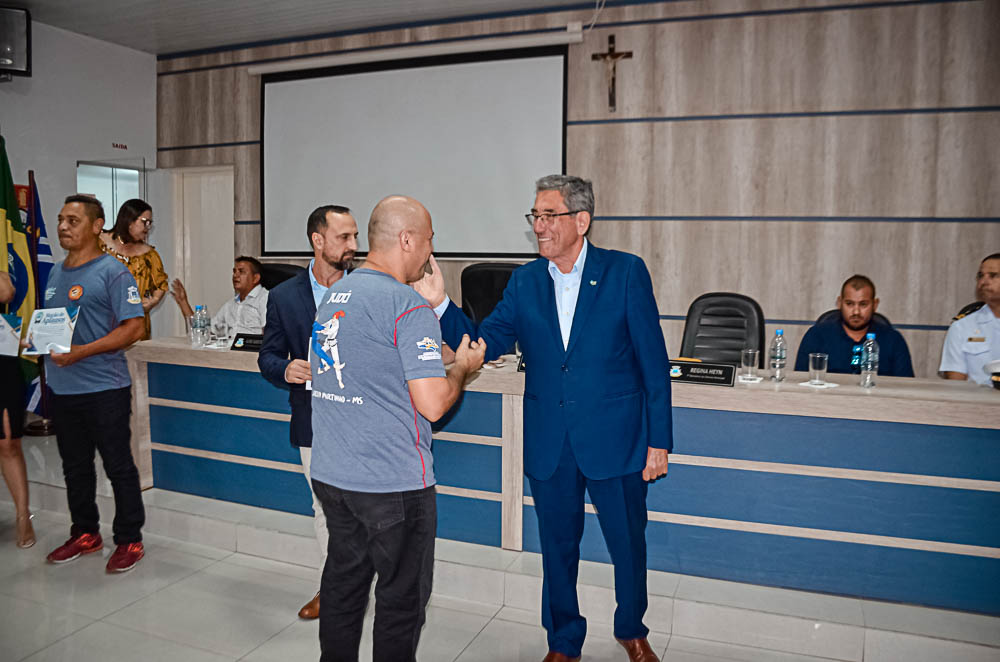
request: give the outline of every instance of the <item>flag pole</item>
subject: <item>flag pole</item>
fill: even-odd
[[[29,183],[28,214],[28,231],[31,237],[29,244],[30,261],[35,285],[35,309],[41,308],[43,299],[41,290],[39,286],[38,251],[38,244],[37,211],[34,204],[36,187],[33,170],[28,170]],[[27,436],[49,436],[54,434],[54,424],[47,416],[49,408],[45,376],[44,362],[38,358],[40,398],[40,409],[41,417],[27,424],[24,431]]]

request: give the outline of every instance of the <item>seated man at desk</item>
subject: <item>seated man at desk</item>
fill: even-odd
[[[227,300],[212,318],[212,329],[218,334],[233,336],[240,333],[249,334],[262,334],[266,319],[268,292],[260,283],[261,275],[261,263],[253,257],[241,256],[235,259],[232,275],[232,282],[235,293],[233,297]],[[184,285],[178,278],[172,282],[171,293],[187,320],[195,313],[188,301]]]
[[[974,311],[958,317],[950,326],[945,339],[939,370],[946,379],[969,380],[982,385],[990,385],[990,376],[983,370],[987,363],[1000,359],[1000,253],[995,253],[986,257],[981,263],[976,278],[976,298],[984,304]]]
[[[913,377],[914,373],[910,354],[906,342],[898,331],[874,317],[879,301],[876,297],[874,283],[864,275],[853,275],[845,281],[835,303],[841,314],[834,319],[817,323],[807,331],[799,346],[795,364],[795,371],[809,371],[809,353],[828,353],[828,372],[833,373],[850,373],[855,372],[851,365],[854,347],[863,343],[868,332],[874,333],[879,347],[879,374],[890,376]]]

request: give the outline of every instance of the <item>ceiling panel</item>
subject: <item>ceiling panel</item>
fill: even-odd
[[[586,5],[579,0],[299,0],[291,2],[268,0],[30,0],[24,3],[31,12],[33,20],[154,54],[162,54],[406,23],[416,23],[490,14]]]

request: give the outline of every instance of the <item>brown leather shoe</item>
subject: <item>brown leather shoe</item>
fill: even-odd
[[[630,662],[660,662],[659,658],[652,650],[646,638],[626,640],[616,639],[625,649],[629,657]]]
[[[309,620],[317,619],[319,616],[319,611],[320,595],[318,592],[313,599],[312,599],[301,608],[298,613],[298,617],[302,619]]]
[[[579,657],[570,657],[562,653],[554,651],[549,651],[545,658],[544,657],[543,662],[579,662],[581,658]]]

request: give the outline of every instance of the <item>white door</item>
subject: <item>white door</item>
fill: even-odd
[[[178,278],[183,282],[191,305],[204,304],[213,315],[233,293],[231,278],[234,244],[234,172],[231,166],[161,169],[149,173],[148,188],[149,201],[154,211],[154,230],[149,241],[156,246],[171,281]],[[152,337],[179,336],[186,333],[185,322],[170,294],[151,314]]]

